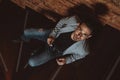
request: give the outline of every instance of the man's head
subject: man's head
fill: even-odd
[[[87,24],[83,23],[81,24],[79,24],[79,25],[76,29],[72,34],[71,36],[72,40],[77,41],[85,40],[91,37],[92,35],[92,29],[89,28]]]

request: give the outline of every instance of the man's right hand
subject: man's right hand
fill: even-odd
[[[48,45],[51,46],[52,46],[53,41],[54,43],[55,38],[51,37],[50,36],[47,40]]]

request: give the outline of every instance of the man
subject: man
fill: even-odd
[[[41,40],[45,42],[45,50],[38,55],[33,55],[29,60],[29,65],[33,67],[42,65],[43,64],[51,60],[52,59],[56,59],[57,64],[60,65],[68,64],[80,59],[84,58],[88,53],[89,52],[85,50],[85,45],[84,47],[85,41],[85,40],[91,37],[92,35],[92,29],[90,25],[90,27],[85,23],[81,23],[78,17],[74,16],[70,17],[64,18],[59,21],[56,26],[53,30],[36,29],[28,29],[24,31],[24,34],[22,38],[25,40],[28,40],[32,38]]]

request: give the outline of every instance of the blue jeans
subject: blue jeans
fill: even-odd
[[[32,55],[28,61],[28,64],[32,67],[40,66],[40,65],[44,64],[52,59],[56,59],[54,58],[62,56],[62,52],[61,52],[58,50],[53,46],[52,47],[47,44],[47,39],[51,31],[52,30],[46,30],[40,31],[37,29],[28,29],[24,31],[24,35],[22,37],[24,40],[37,39],[45,42],[45,50],[39,53],[40,54]]]
[[[23,36],[22,34],[22,39],[26,41],[29,41],[31,39],[36,39],[46,42],[49,35],[51,31],[52,30],[42,30],[36,29],[30,28],[32,29],[27,29],[25,30]]]

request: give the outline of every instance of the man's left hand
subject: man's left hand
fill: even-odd
[[[66,58],[62,57],[64,58],[60,58],[56,59],[58,65],[62,65],[66,64]]]

